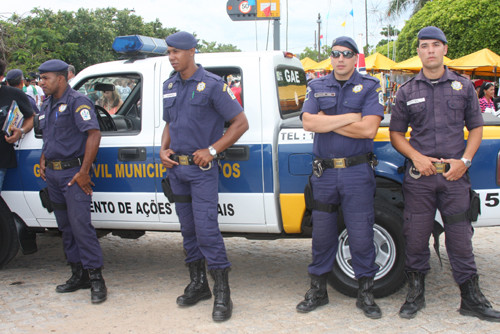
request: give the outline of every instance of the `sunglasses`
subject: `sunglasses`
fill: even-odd
[[[345,58],[349,59],[353,57],[354,57],[355,53],[352,51],[348,50],[340,51],[336,50],[332,50],[331,54],[333,58],[340,58],[341,53],[344,57]]]

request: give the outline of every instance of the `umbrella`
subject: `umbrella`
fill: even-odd
[[[318,65],[318,63],[310,58],[309,57],[305,57],[305,58],[300,60],[303,66],[304,70],[304,71],[308,71],[312,69],[314,67]]]
[[[500,65],[500,56],[490,50],[486,48],[454,60],[447,64],[451,68],[457,70],[461,70],[465,71],[470,74],[487,75],[491,75],[497,72]]]
[[[396,64],[390,69],[395,70],[404,70],[418,72],[422,67],[422,63],[418,55],[411,58]],[[451,59],[445,56],[444,57],[444,64],[447,65],[451,60]]]
[[[367,57],[366,56],[365,62],[366,66],[366,70],[390,70],[396,63],[396,62],[377,52]]]

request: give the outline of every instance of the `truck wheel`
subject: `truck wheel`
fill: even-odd
[[[404,241],[402,230],[403,219],[401,210],[391,205],[383,200],[375,199],[375,208],[374,240],[376,256],[375,261],[380,268],[375,277],[374,288],[374,296],[378,298],[387,296],[399,290],[404,283],[405,279],[404,270],[405,256],[404,247]],[[351,257],[349,247],[349,242],[346,227],[339,234],[339,242],[336,260],[331,275],[329,275],[329,283],[338,291],[348,296],[353,297],[357,297],[358,284],[351,263]]]
[[[14,220],[13,215],[9,208],[2,198],[0,196],[0,268],[1,268],[12,260],[16,255],[19,249],[19,245],[18,241],[17,232]]]

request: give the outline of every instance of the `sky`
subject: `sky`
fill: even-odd
[[[232,21],[226,11],[227,0],[82,0],[52,0],[44,2],[31,0],[15,1],[1,0],[0,18],[5,19],[14,13],[21,15],[29,15],[30,10],[36,7],[50,9],[56,12],[60,10],[75,11],[82,7],[92,9],[107,7],[134,10],[134,14],[140,16],[147,22],[159,19],[164,27],[175,28],[197,34],[198,39],[225,44],[233,44],[243,51],[260,51],[273,49],[273,23],[268,21]],[[315,48],[315,32],[318,28],[318,13],[321,14],[321,25],[322,45],[331,43],[333,38],[344,35],[354,38],[360,44],[365,45],[365,0],[280,0],[280,49],[300,54],[306,47]],[[382,37],[379,33],[385,25],[391,24],[401,29],[404,24],[404,17],[395,21],[385,15],[389,0],[367,0],[369,45],[375,45]],[[345,27],[341,26],[345,20]],[[349,15],[352,9],[353,15]]]

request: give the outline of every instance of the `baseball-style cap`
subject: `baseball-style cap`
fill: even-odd
[[[173,47],[177,49],[188,50],[196,47],[198,42],[197,41],[193,35],[189,33],[184,31],[180,31],[180,32],[175,33],[166,37],[166,41],[167,45]]]
[[[23,72],[19,69],[12,69],[6,74],[5,79],[9,81],[10,80],[18,78],[23,76]]]
[[[39,66],[38,70],[40,74],[46,73],[49,72],[63,72],[68,70],[69,65],[65,62],[61,60],[57,59],[53,59],[45,62]]]
[[[445,35],[442,30],[434,26],[428,26],[421,29],[418,34],[418,40],[422,40],[435,39],[441,41],[445,44],[447,44],[447,40]]]
[[[332,44],[332,48],[337,45],[346,47],[350,49],[356,53],[356,54],[360,54],[359,53],[357,46],[357,45],[353,39],[349,37],[345,36],[341,36],[333,40]]]

